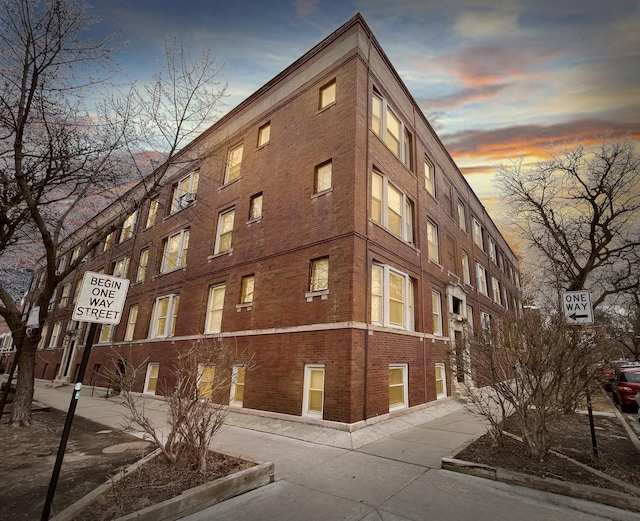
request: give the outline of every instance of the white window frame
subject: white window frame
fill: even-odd
[[[458,218],[458,225],[461,230],[465,232],[467,231],[466,224],[466,211],[464,203],[463,203],[459,198],[457,202]]]
[[[409,330],[414,330],[415,326],[414,307],[414,289],[413,282],[410,276],[387,265],[373,263],[371,272],[372,282],[371,286],[372,290],[372,299],[371,319],[372,323],[386,327]],[[389,286],[390,274],[392,274],[403,278],[403,325],[390,323],[390,290]],[[377,270],[380,274],[381,280],[380,294],[374,294],[375,288],[373,282],[373,275]],[[373,311],[374,299],[378,299],[380,317],[376,320]]]
[[[502,305],[500,289],[500,285],[498,279],[492,275],[491,279],[492,283],[492,294],[494,302],[500,305]]]
[[[243,276],[241,280],[241,293],[240,304],[252,304],[254,299],[255,281],[255,274],[250,274],[252,275]]]
[[[470,267],[469,254],[463,250],[461,252],[461,258],[463,277],[463,282],[471,286]]]
[[[258,148],[262,147],[266,145],[270,142],[270,133],[271,123],[267,122],[258,129],[258,139],[257,146]]]
[[[42,326],[41,332],[41,336],[38,344],[37,349],[44,349],[46,339],[48,331],[48,325],[46,324]],[[47,346],[48,348],[48,343]]]
[[[480,311],[480,322],[481,330],[486,333],[490,334],[491,332],[491,316],[488,312]]]
[[[147,364],[147,368],[144,385],[143,392],[145,394],[152,395],[156,394],[157,387],[159,379],[159,370],[160,364],[156,362],[151,362]],[[157,372],[155,378],[155,386],[153,390],[149,390],[149,386],[153,369],[157,369]]]
[[[134,337],[135,328],[137,321],[139,309],[139,304],[134,304],[129,307],[129,311],[128,315],[126,328],[125,330],[124,341],[132,341]]]
[[[229,405],[236,407],[243,407],[246,376],[246,366],[242,365],[234,365],[232,369],[232,375],[230,393],[230,398]],[[240,401],[236,401],[237,388],[242,387],[242,393],[243,399]],[[238,376],[241,369],[243,374],[243,379],[241,383],[238,383]]]
[[[67,265],[67,255],[65,254],[59,258],[57,263],[56,274],[61,274],[66,269]]]
[[[491,237],[488,237],[488,254],[489,258],[493,263],[497,265],[497,258],[496,245],[494,241]]]
[[[488,290],[487,269],[482,265],[478,262],[475,263],[476,277],[476,282],[478,290],[481,294],[488,297],[489,295]]]
[[[190,233],[190,229],[184,229],[171,235],[164,240],[163,253],[160,272],[162,273],[166,273],[186,267],[186,258],[188,250],[189,239]],[[172,240],[177,237],[177,248],[175,251],[175,263],[170,263],[170,255],[174,252],[170,251]]]
[[[331,160],[330,160],[315,167],[314,178],[314,194],[317,194],[329,191],[332,187],[332,168],[333,164]]]
[[[306,364],[304,367],[303,401],[302,410],[302,415],[306,417],[319,418],[323,418],[324,408],[324,400],[326,372],[324,364]],[[322,403],[321,412],[313,411],[309,411],[309,395],[310,391],[322,392]],[[311,388],[311,373],[315,370],[322,370],[322,388]]]
[[[310,261],[309,288],[309,293],[324,292],[328,291],[329,287],[329,256],[313,259]],[[327,274],[323,281],[321,269]]]
[[[411,161],[411,155],[410,132],[408,131],[404,122],[397,112],[388,105],[387,100],[378,93],[374,91],[372,95],[372,117],[370,123],[370,128],[385,144],[394,155],[404,164],[409,168]],[[396,121],[398,125],[397,145],[398,153],[394,150],[396,141],[396,137],[390,129],[389,123],[391,119]],[[381,108],[380,113],[374,113],[377,102]],[[378,125],[374,125],[374,118],[379,121],[379,129],[376,128]],[[394,146],[390,146],[389,141],[394,142]]]
[[[263,207],[263,192],[254,195],[250,197],[250,210],[249,221],[256,221],[262,219]]]
[[[472,220],[473,232],[473,241],[478,247],[484,251],[484,242],[482,226],[478,220],[474,217]]]
[[[68,283],[62,286],[61,294],[60,299],[58,305],[59,308],[63,308],[67,307],[69,300],[70,291],[71,285],[72,284]]]
[[[224,184],[227,184],[240,178],[243,158],[243,143],[239,143],[229,148],[227,155],[227,160],[225,169]]]
[[[133,213],[129,214],[123,223],[122,226],[119,239],[119,244],[130,238],[134,235],[138,212],[134,211]]]
[[[57,346],[62,329],[61,323],[57,322],[53,325],[51,336],[49,340],[48,347],[49,349],[53,349],[57,348]]]
[[[147,219],[145,225],[145,229],[149,228],[155,225],[159,208],[159,200],[160,199],[156,198],[150,201]]]
[[[408,364],[389,364],[389,370],[394,369],[401,369],[402,375],[402,384],[394,384],[394,386],[398,386],[402,385],[403,389],[403,399],[402,403],[394,405],[389,404],[389,412],[397,410],[406,408],[409,406],[408,391]],[[389,391],[391,388],[392,384],[389,383]]]
[[[429,260],[438,264],[440,263],[439,250],[438,227],[434,222],[429,219],[428,218],[426,223],[427,231],[428,253]]]
[[[413,233],[414,206],[412,200],[408,198],[405,194],[388,181],[387,177],[373,169],[371,178],[372,182],[372,191],[371,195],[372,207],[372,212],[371,219],[378,224],[383,227],[396,237],[412,245],[414,240]],[[389,208],[389,190],[390,188],[399,194],[401,199],[400,204],[400,214]],[[389,210],[400,217],[400,235],[395,234],[389,226]],[[379,201],[379,215],[374,215],[374,201]],[[379,186],[381,191],[379,199],[374,192],[374,186]]]
[[[319,90],[319,110],[321,110],[332,105],[336,103],[337,96],[336,93],[336,80],[335,78],[323,86]]]
[[[115,232],[111,232],[105,237],[103,247],[103,252],[106,252],[111,249],[113,245],[114,233]]]
[[[447,397],[446,369],[446,365],[443,363],[435,363],[434,367],[435,371],[435,380],[436,398],[437,400],[442,399]],[[438,394],[438,384],[439,380],[441,383],[443,392]],[[441,378],[437,378],[440,373]]]
[[[112,342],[115,331],[115,326],[111,324],[102,324],[97,342],[99,344],[103,344]]]
[[[176,213],[195,201],[195,195],[198,189],[200,171],[198,169],[180,178],[172,187],[171,214]],[[191,198],[184,198],[188,194],[192,194]]]
[[[205,333],[221,333],[224,307],[224,302],[226,294],[226,284],[220,284],[209,287],[209,294],[207,302],[207,310],[205,324]],[[218,293],[222,292],[222,304],[218,307],[213,308],[216,293]],[[216,320],[215,328],[212,322],[214,317],[220,315],[219,321]]]
[[[215,379],[215,373],[216,369],[215,365],[206,364],[198,363],[197,390],[199,399],[204,400],[211,400],[213,396],[214,388],[213,384]],[[211,369],[211,379],[204,379],[205,369]],[[209,386],[206,393],[201,392],[203,391],[202,386],[204,384]]]
[[[433,335],[438,336],[443,336],[443,326],[442,303],[442,297],[440,292],[432,289],[432,317]]]
[[[141,250],[140,253],[138,265],[136,273],[136,282],[143,282],[145,279],[148,266],[149,258],[149,254],[150,248],[148,247]]]
[[[165,338],[172,337],[175,332],[176,319],[179,306],[179,300],[180,296],[177,294],[170,294],[155,298],[151,321],[151,325],[149,329],[149,338]],[[160,317],[159,312],[160,302],[168,298],[166,315]],[[164,326],[163,331],[158,331],[159,321],[162,317],[164,320]]]
[[[233,232],[235,220],[235,206],[219,213],[218,218],[218,223],[216,233],[216,237],[214,250],[214,254],[219,254],[233,251]],[[221,243],[222,237],[230,234],[230,238],[228,248],[221,250]],[[225,223],[225,218],[231,214],[231,229],[224,231],[223,226]]]
[[[435,170],[434,165],[428,157],[424,156],[423,164],[424,170],[425,189],[431,196],[435,197]]]
[[[128,272],[130,263],[130,257],[127,256],[122,258],[115,262],[114,267],[113,276],[122,278],[126,278],[128,276]]]

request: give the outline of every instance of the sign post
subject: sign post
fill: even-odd
[[[92,272],[85,272],[82,283],[82,287],[73,313],[72,320],[91,323],[87,340],[70,403],[43,510],[41,521],[48,521],[60,471],[75,411],[82,387],[82,383],[95,337],[98,323],[116,325],[120,322],[130,280]]]
[[[568,324],[576,325],[593,324],[593,311],[591,303],[590,294],[589,290],[581,290],[577,291],[566,291],[561,293],[562,304],[565,318]],[[590,393],[587,385],[586,392],[586,396],[588,413],[592,442],[593,454],[596,459],[598,458],[598,452],[594,421]]]

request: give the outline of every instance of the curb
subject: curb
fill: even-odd
[[[476,463],[445,457],[442,461],[442,469],[513,485],[525,487],[594,502],[634,512],[640,512],[640,498],[624,493],[592,486],[573,483],[550,478],[542,478]]]

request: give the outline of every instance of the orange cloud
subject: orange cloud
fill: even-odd
[[[307,16],[314,13],[317,9],[318,5],[318,0],[294,0],[293,5],[294,9],[296,13],[301,16]]]

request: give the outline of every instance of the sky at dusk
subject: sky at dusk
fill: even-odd
[[[120,32],[120,40],[127,44],[118,58],[131,78],[143,81],[159,68],[165,39],[175,38],[195,55],[207,47],[223,66],[222,80],[228,84],[224,113],[234,107],[358,12],[362,14],[401,77],[487,209],[495,216],[500,198],[490,182],[495,165],[523,155],[528,162],[540,157],[540,149],[568,142],[601,142],[603,136],[640,138],[640,0],[486,0],[184,0],[180,2],[161,0],[92,0],[92,13],[102,19],[94,33]]]

